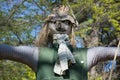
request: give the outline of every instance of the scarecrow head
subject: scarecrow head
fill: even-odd
[[[77,25],[75,19],[71,16],[69,14],[69,8],[67,6],[63,5],[59,5],[59,6],[53,8],[53,10],[52,14],[51,14],[45,19],[45,23],[42,29],[42,30],[39,35],[36,41],[36,45],[39,46],[44,46],[50,44],[52,44],[52,38],[53,34],[67,34],[71,36],[71,43],[72,45],[76,43],[73,42],[75,41],[74,38],[75,34],[74,33],[74,29]]]

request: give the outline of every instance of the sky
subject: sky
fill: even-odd
[[[21,11],[18,13],[16,14],[15,12],[14,18],[20,18],[20,16],[23,20],[25,16],[31,16],[32,15],[33,16],[38,15],[42,15],[43,13],[43,12],[40,8],[39,9],[37,5],[36,7],[36,4],[26,1],[22,4],[24,5],[23,8],[19,8]],[[2,13],[7,13],[3,15],[7,16],[11,15],[10,14],[11,9],[16,5],[17,5],[21,4],[22,0],[9,0],[3,1],[5,0],[0,0],[0,10],[4,12]],[[36,36],[40,30],[40,27],[39,22],[38,24],[31,26],[35,28],[31,31],[31,35],[34,37],[36,37]],[[83,41],[82,38],[81,39],[78,35],[76,38],[77,44],[76,46],[79,48],[84,47]],[[25,37],[26,37],[23,32],[22,36]],[[44,9],[46,7],[43,6],[42,8]],[[37,30],[39,31],[35,32],[37,28]],[[53,1],[54,3],[54,0]]]

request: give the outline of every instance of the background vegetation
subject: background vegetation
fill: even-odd
[[[34,46],[33,43],[37,35],[40,30],[46,16],[51,13],[51,9],[56,3],[60,3],[65,4],[67,0],[0,0],[0,44],[7,44],[17,46],[21,45],[25,45]],[[79,23],[79,26],[76,32],[76,35],[80,36],[84,41],[84,43],[85,47],[104,46],[116,46],[118,42],[119,39],[120,41],[120,0],[68,0]],[[23,64],[7,60],[1,60],[0,63],[0,80],[35,80],[35,75],[29,67]],[[89,80],[102,80],[104,76],[102,75],[106,74],[107,75],[109,73],[103,73],[102,66],[98,65],[92,72],[88,72],[91,74]],[[118,79],[119,75],[119,72],[115,71],[114,74],[118,76],[113,76],[114,80],[120,80]],[[98,64],[102,64],[104,63],[100,63]]]

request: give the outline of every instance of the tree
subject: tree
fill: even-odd
[[[0,0],[0,43],[3,43],[11,45],[25,45],[34,46],[33,43],[44,22],[45,17],[52,12],[51,11],[51,10],[53,6],[57,4],[61,4],[61,3],[66,5],[68,1],[76,17],[78,22],[79,22],[79,26],[76,32],[76,35],[81,36],[84,40],[85,47],[102,46],[116,46],[117,43],[120,38],[120,12],[119,10],[120,2],[119,0],[72,0]],[[0,77],[1,80],[15,80],[21,79],[25,80],[26,79],[31,80],[35,79],[33,75],[31,78],[31,70],[27,68],[26,70],[26,66],[18,63],[9,61],[3,60],[0,64],[3,64],[0,66],[0,70],[5,72],[0,73],[0,76],[4,76],[2,77]],[[4,66],[8,66],[6,67],[4,69]],[[14,73],[18,71],[19,73]],[[23,75],[22,77],[19,75]],[[25,71],[24,73],[22,72]],[[15,75],[17,76],[12,76]]]

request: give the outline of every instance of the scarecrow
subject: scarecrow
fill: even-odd
[[[87,72],[95,65],[99,62],[113,59],[115,51],[116,51],[117,47],[103,47],[83,48],[76,48],[75,45],[75,36],[74,31],[75,29],[78,25],[77,21],[69,14],[69,9],[67,6],[61,5],[59,5],[54,8],[53,9],[53,13],[47,17],[43,26],[42,30],[39,35],[35,42],[36,47],[24,46],[11,46],[3,44],[0,44],[0,59],[7,59],[23,63],[27,65],[31,68],[33,69],[33,70],[36,74],[36,79],[39,80],[88,80],[87,77]],[[120,59],[120,50],[118,50],[117,58]]]

